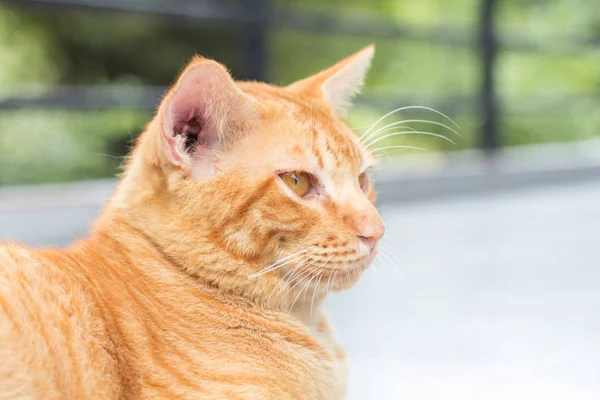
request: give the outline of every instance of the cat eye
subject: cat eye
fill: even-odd
[[[363,191],[366,191],[368,187],[368,177],[366,172],[364,172],[359,175],[358,180],[360,186]]]
[[[305,196],[308,192],[310,188],[311,184],[311,177],[308,173],[304,172],[287,172],[279,175],[280,179],[295,193],[301,197]]]

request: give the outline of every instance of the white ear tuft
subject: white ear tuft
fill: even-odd
[[[372,45],[341,62],[339,69],[324,82],[321,87],[323,95],[340,115],[345,115],[353,99],[360,91],[364,83],[366,74],[371,64],[374,53],[374,46]]]

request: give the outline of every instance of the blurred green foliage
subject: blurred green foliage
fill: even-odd
[[[142,85],[167,85],[194,53],[206,55],[225,63],[236,77],[244,78],[245,67],[240,56],[240,33],[230,27],[169,21],[147,16],[71,11],[54,11],[0,6],[0,98],[44,93],[55,85],[93,84]],[[499,30],[502,41],[526,40],[543,45],[540,52],[502,51],[498,63],[497,78],[503,109],[502,129],[504,145],[512,145],[584,139],[600,135],[600,52],[597,47],[577,48],[576,42],[600,43],[600,3],[594,0],[503,0],[498,11]],[[327,35],[276,28],[269,31],[269,75],[274,83],[285,84],[320,70],[372,42],[376,42],[377,52],[363,97],[389,99],[389,107],[359,101],[350,114],[349,122],[359,133],[393,107],[417,104],[433,106],[452,116],[462,127],[462,137],[451,136],[456,145],[434,137],[405,135],[377,142],[377,146],[402,145],[445,151],[474,147],[478,144],[479,124],[478,114],[479,60],[476,46],[454,46],[400,38],[383,40],[357,36]],[[114,175],[133,137],[139,133],[153,112],[126,110],[89,111],[22,109],[0,111],[0,184],[52,182]],[[480,0],[328,0],[276,0],[275,6],[294,10],[329,13],[342,17],[392,20],[417,32],[450,28],[476,42]],[[439,115],[420,110],[405,113],[398,117],[446,122]],[[411,124],[411,128],[442,134],[450,133],[436,125]]]

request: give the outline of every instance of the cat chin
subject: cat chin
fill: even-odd
[[[362,275],[363,271],[359,271],[351,275],[345,276],[339,276],[331,285],[330,291],[334,292],[338,292],[345,291],[353,287],[360,279]]]
[[[334,267],[331,267],[331,273],[327,274],[322,281],[327,285],[329,285],[329,290],[337,292],[347,290],[354,286],[360,279],[365,270],[369,268],[372,265],[373,259],[369,259],[358,263],[350,265],[342,265]],[[332,276],[331,280],[328,279]]]

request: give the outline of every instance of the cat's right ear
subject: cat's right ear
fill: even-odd
[[[217,62],[197,56],[185,69],[160,106],[162,136],[165,147],[165,154],[171,163],[190,171],[194,178],[201,179],[214,174],[216,153],[223,149],[226,142],[242,131],[253,114],[255,100],[243,93],[237,86],[225,68]]]
[[[347,113],[349,107],[352,99],[359,93],[364,83],[365,76],[371,64],[375,49],[374,45],[372,44],[315,75],[296,82],[286,87],[290,90],[307,95],[325,99],[334,109],[337,113],[343,116]]]

